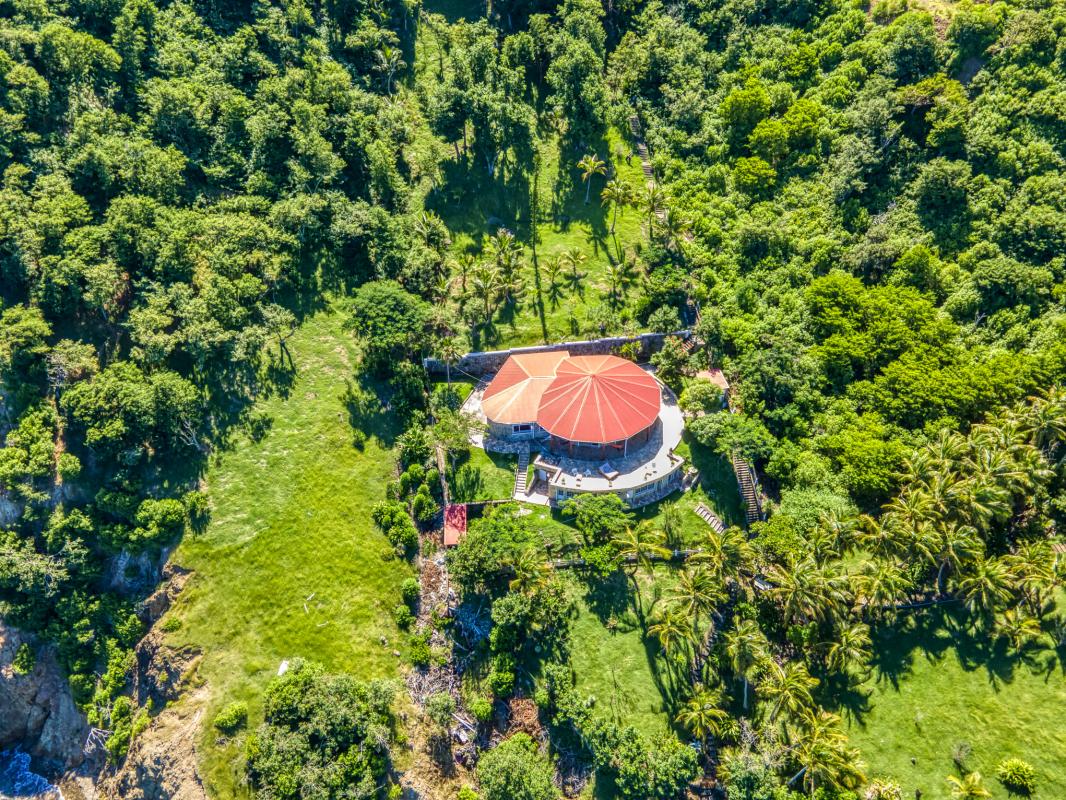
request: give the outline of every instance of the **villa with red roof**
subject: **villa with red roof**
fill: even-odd
[[[490,442],[527,442],[537,455],[533,462],[536,477],[527,499],[556,505],[580,493],[614,492],[632,507],[651,503],[678,487],[683,459],[673,452],[680,440],[684,422],[673,394],[648,371],[629,361],[613,355],[572,356],[565,350],[511,354],[488,385],[480,393],[480,415],[484,417]]]

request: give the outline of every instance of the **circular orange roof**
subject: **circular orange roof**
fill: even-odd
[[[597,443],[609,443],[629,438],[649,427],[656,419],[660,411],[661,389],[655,378],[630,361],[612,355],[574,356],[561,361],[556,370],[556,376],[541,397],[536,422],[552,435],[571,441]]]

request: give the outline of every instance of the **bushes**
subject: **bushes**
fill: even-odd
[[[245,702],[235,701],[223,707],[215,717],[213,721],[213,726],[222,733],[231,734],[246,725],[248,714],[248,707]]]
[[[394,694],[392,686],[385,682],[362,683],[347,675],[327,673],[321,666],[297,659],[283,675],[275,679],[268,687],[265,700],[265,721],[249,739],[247,747],[247,775],[256,796],[263,799],[307,797],[306,787],[315,787],[314,796],[323,800],[376,796],[376,790],[388,773],[394,720],[391,711]]]
[[[13,672],[17,675],[25,675],[31,673],[36,664],[36,654],[34,650],[27,642],[23,642],[18,648],[12,661],[11,667]]]
[[[1000,763],[996,771],[997,778],[1007,789],[1018,794],[1030,795],[1036,791],[1036,775],[1034,767],[1024,760],[1017,758],[1009,758]]]
[[[420,594],[420,585],[417,579],[413,578],[409,578],[404,580],[401,586],[401,594],[404,602],[409,606],[413,607],[418,601]]]
[[[552,782],[553,772],[551,764],[539,753],[533,740],[526,733],[517,733],[484,754],[476,768],[483,800],[555,800],[559,795]]]
[[[398,627],[404,630],[408,629],[414,623],[414,615],[410,608],[405,604],[399,604],[393,610],[394,619]]]
[[[418,537],[417,532],[403,504],[395,501],[381,501],[374,506],[371,516],[375,524],[384,532],[390,543],[398,550],[405,550],[417,546]]]

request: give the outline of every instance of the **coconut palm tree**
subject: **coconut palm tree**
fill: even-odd
[[[991,797],[991,793],[983,786],[981,772],[971,772],[961,777],[947,776],[947,780],[951,787],[950,792],[953,800],[979,800]]]
[[[633,190],[630,184],[622,180],[616,178],[608,181],[601,193],[601,205],[612,205],[612,219],[609,234],[614,234],[618,215],[620,210],[624,211],[625,207],[631,204],[633,195]]]
[[[681,243],[691,227],[690,221],[679,212],[672,208],[667,208],[657,226],[659,235],[665,245],[675,251],[683,258],[682,247]]]
[[[968,525],[960,525],[944,521],[938,521],[923,526],[913,544],[917,553],[931,561],[937,568],[937,588],[939,593],[943,595],[945,580],[949,572],[958,572],[963,565],[981,554],[982,545],[975,529]]]
[[[652,529],[645,523],[628,527],[613,540],[620,561],[633,586],[638,607],[640,607],[641,594],[636,575],[638,571],[651,572],[656,558],[669,558],[670,552],[663,545],[663,536],[661,532]]]
[[[1050,542],[1046,540],[1021,542],[1014,551],[1003,559],[1008,566],[1011,581],[1023,595],[1031,613],[1039,617],[1044,613],[1047,594],[1056,586],[1055,552]]]
[[[540,551],[533,547],[526,547],[519,551],[509,560],[508,565],[513,572],[513,576],[509,583],[509,591],[530,595],[533,594],[547,583],[553,570]]]
[[[658,518],[659,529],[663,534],[666,546],[671,549],[677,549],[681,543],[678,538],[681,532],[683,512],[679,504],[675,501],[665,501],[660,504]]]
[[[1042,634],[1042,630],[1037,620],[1020,609],[1014,608],[1008,608],[997,618],[994,629],[997,636],[1006,639],[1013,650],[1019,650],[1028,642],[1039,638]]]
[[[957,583],[958,593],[971,613],[986,615],[990,614],[1007,603],[1012,595],[1011,574],[1005,562],[1000,558],[977,558],[967,566],[966,571],[959,576]]]
[[[483,325],[490,325],[503,285],[498,270],[494,265],[482,263],[477,266],[471,276],[471,287],[474,294],[482,303],[482,308],[484,316]]]
[[[850,607],[846,578],[834,572],[831,566],[819,564],[810,556],[789,567],[773,564],[767,569],[767,577],[773,585],[767,594],[781,605],[786,620],[803,623],[812,620],[826,622],[837,616],[844,608]]]
[[[462,352],[455,337],[450,336],[439,340],[437,349],[439,357],[444,361],[446,368],[446,378],[447,384],[450,388],[450,366],[462,356]]]
[[[594,175],[606,175],[606,164],[594,154],[586,154],[577,162],[577,166],[582,172],[582,179],[586,184],[585,205],[589,203],[591,180]]]
[[[761,697],[770,704],[768,720],[773,723],[782,711],[793,717],[799,717],[804,710],[813,706],[812,691],[820,682],[809,674],[806,664],[801,661],[789,661],[782,665],[769,659],[767,672],[759,684],[758,691]]]
[[[560,257],[562,261],[569,269],[567,280],[570,285],[570,292],[578,292],[586,275],[580,271],[580,267],[587,261],[587,255],[578,247],[571,247],[564,251]]]
[[[756,622],[750,619],[740,619],[734,628],[725,635],[726,652],[735,676],[743,682],[743,705],[747,710],[750,678],[754,670],[767,656],[767,643],[764,635]]]
[[[374,69],[383,76],[385,89],[388,94],[392,94],[394,80],[396,73],[405,68],[406,64],[403,59],[401,50],[388,45],[384,45],[374,51]]]
[[[878,619],[895,612],[895,606],[905,599],[912,586],[911,582],[899,562],[893,559],[875,559],[865,563],[860,571],[852,579],[856,597],[856,607],[863,615]]]
[[[842,627],[837,633],[836,638],[826,644],[826,662],[829,669],[843,673],[848,671],[852,665],[857,664],[864,667],[868,664],[871,653],[872,645],[868,626],[862,623],[853,623]]]
[[[682,610],[669,606],[664,609],[655,622],[648,629],[648,634],[657,638],[664,653],[667,657],[673,659],[679,654],[682,649],[689,647],[693,644],[691,629],[689,627],[687,619]]]
[[[813,796],[816,790],[823,786],[836,789],[852,789],[866,780],[860,768],[858,751],[847,747],[847,737],[843,731],[840,717],[830,712],[809,710],[803,720],[802,733],[793,750],[801,769],[789,783],[802,776],[804,788]]]
[[[544,263],[544,274],[547,285],[547,293],[553,309],[556,308],[561,297],[560,284],[560,277],[564,265],[561,255],[552,255],[545,258]]]
[[[690,563],[707,565],[715,576],[728,583],[734,584],[752,575],[755,555],[747,536],[740,528],[733,526],[720,533],[708,528],[703,536],[698,553],[690,557]]]
[[[730,717],[721,707],[722,695],[721,690],[705,688],[701,683],[694,686],[694,693],[685,703],[674,720],[681,725],[701,742],[701,750],[705,759],[705,768],[710,769],[710,746],[713,739],[720,736]]]
[[[655,227],[656,214],[662,209],[666,202],[666,196],[662,189],[656,184],[650,184],[645,189],[640,198],[640,202],[641,206],[647,215],[648,229],[648,236],[651,237]]]
[[[696,569],[684,568],[678,572],[676,584],[668,594],[668,599],[675,603],[691,620],[694,635],[698,634],[698,624],[701,617],[714,609],[726,596],[724,590],[708,571],[697,567]]]

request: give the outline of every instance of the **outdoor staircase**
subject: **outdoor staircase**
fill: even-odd
[[[513,495],[515,499],[524,499],[527,494],[527,478],[528,468],[530,461],[530,449],[526,447],[519,451],[515,475],[514,491]]]
[[[759,489],[751,467],[745,459],[738,454],[734,453],[732,459],[734,470],[736,475],[741,496],[745,504],[745,516],[747,525],[762,519],[761,499]]]
[[[726,527],[720,518],[703,503],[699,503],[694,509],[695,513],[708,523],[716,532],[721,533],[725,531]]]
[[[641,124],[637,115],[633,115],[629,119],[630,128],[634,141],[636,152],[641,164],[648,188],[655,187],[657,184],[650,158],[650,153],[643,137]],[[660,206],[656,206],[654,213],[661,223],[665,218],[665,210]]]

